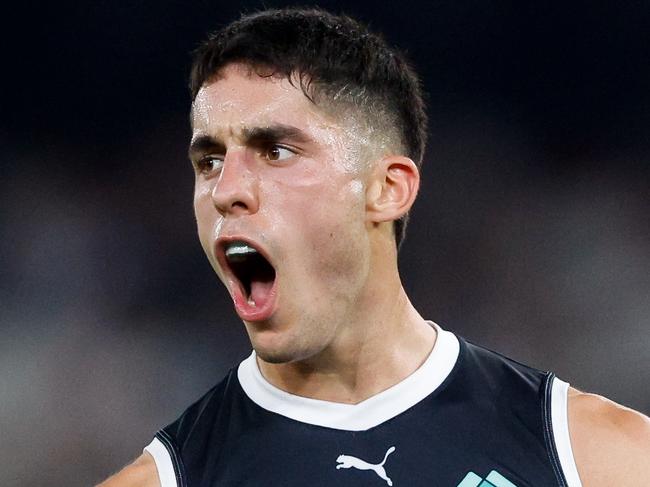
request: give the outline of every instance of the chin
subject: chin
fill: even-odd
[[[293,362],[295,360],[292,354],[285,351],[277,350],[271,350],[254,346],[255,351],[258,358],[267,363],[276,364],[281,364]]]
[[[276,340],[269,342],[264,342],[264,340],[252,340],[252,345],[258,357],[265,362],[275,364],[280,364],[289,363],[303,359],[310,355],[299,349],[293,343],[280,343]]]
[[[245,322],[246,327],[252,347],[255,351],[257,356],[262,360],[269,363],[278,364],[292,362],[294,355],[291,344],[287,337],[280,333],[272,327],[264,326],[260,323],[255,323]]]
[[[265,362],[273,364],[284,364],[304,360],[312,356],[317,352],[308,347],[300,346],[299,341],[297,338],[279,333],[266,331],[249,333],[249,337],[254,350],[259,358]]]

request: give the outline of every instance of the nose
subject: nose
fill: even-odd
[[[212,199],[216,209],[222,216],[231,215],[235,216],[256,213],[258,209],[257,180],[255,176],[248,166],[246,159],[245,151],[230,151],[226,154],[220,174],[212,190]]]

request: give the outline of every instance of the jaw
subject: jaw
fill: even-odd
[[[353,273],[358,279],[328,280],[321,279],[307,282],[300,280],[301,286],[297,286],[295,279],[283,281],[282,294],[284,300],[271,319],[263,323],[247,323],[246,327],[252,344],[260,358],[266,362],[276,364],[300,363],[307,367],[322,370],[336,370],[336,364],[352,364],[359,360],[359,354],[365,354],[368,350],[386,348],[384,322],[399,319],[402,315],[394,305],[401,303],[400,284],[398,279],[394,282],[386,275],[371,270],[367,274],[350,263]],[[356,265],[365,268],[364,258],[356,258]],[[295,268],[290,267],[285,269],[290,276],[295,275]],[[345,271],[338,268],[338,277]]]
[[[334,350],[339,348],[341,338],[349,335],[347,331],[343,329],[347,321],[343,317],[349,315],[345,311],[348,305],[341,303],[336,313],[330,312],[314,307],[303,309],[297,301],[283,301],[282,305],[270,319],[263,322],[245,322],[247,332],[251,343],[259,358],[265,362],[273,364],[296,364],[301,363],[305,365],[329,362],[336,354]]]

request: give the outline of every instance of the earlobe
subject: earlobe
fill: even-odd
[[[367,199],[366,208],[369,220],[377,223],[397,220],[408,212],[413,204],[417,195],[420,180],[418,168],[412,160],[403,156],[387,156],[377,165],[373,179],[368,186],[366,194]]]

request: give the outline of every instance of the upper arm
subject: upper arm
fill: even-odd
[[[650,419],[642,414],[597,395],[583,393],[574,389],[569,390],[569,429],[574,456],[583,487],[610,485],[621,487],[644,485],[650,477]]]
[[[156,465],[154,459],[148,452],[145,452],[133,462],[97,486],[98,487],[160,487],[160,483]]]

